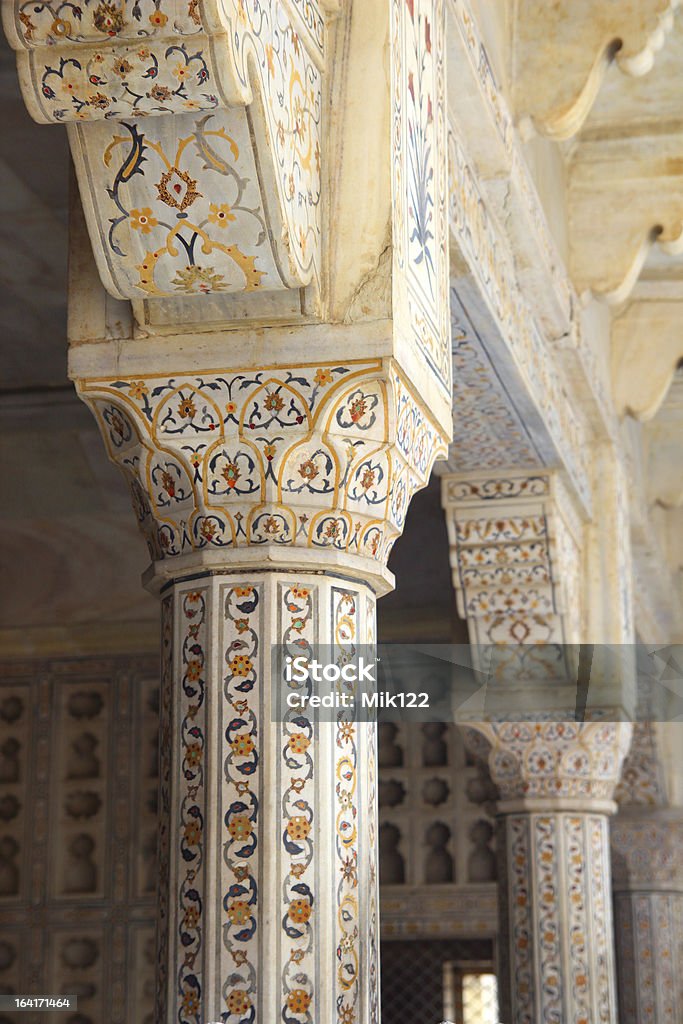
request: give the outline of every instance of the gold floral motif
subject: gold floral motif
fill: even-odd
[[[229,823],[228,830],[233,839],[237,841],[243,841],[249,838],[253,830],[252,824],[249,818],[245,815],[235,815]]]
[[[190,206],[197,198],[201,198],[202,193],[197,190],[197,181],[189,176],[188,172],[180,171],[177,167],[173,167],[164,172],[156,186],[159,197],[165,204],[182,212]]]
[[[264,407],[269,411],[280,412],[284,406],[284,401],[278,393],[268,393],[264,401]]]
[[[234,488],[236,486],[237,482],[241,475],[241,473],[238,467],[235,463],[230,462],[222,469],[222,475],[230,488]]]
[[[35,30],[36,32],[36,27],[33,23],[28,15],[23,12],[20,12],[19,17],[21,23],[24,27],[24,35],[27,42],[33,41]]]
[[[187,988],[184,992],[182,1002],[182,1008],[185,1014],[192,1017],[196,1017],[199,1012],[199,1000],[197,996],[196,990]]]
[[[158,223],[157,219],[152,214],[151,208],[147,207],[139,209],[132,209],[130,212],[132,230],[138,230],[147,235]]]
[[[149,393],[149,389],[143,380],[138,381],[131,381],[129,385],[129,394],[131,398],[139,400]]]
[[[229,204],[218,204],[211,203],[208,218],[210,222],[222,228],[226,228],[229,222],[235,221],[235,216],[232,212]]]
[[[291,1013],[298,1014],[306,1013],[311,1003],[311,997],[304,989],[294,989],[289,994],[287,998],[287,1006]]]
[[[296,899],[291,902],[288,909],[288,915],[293,922],[300,924],[309,922],[312,912],[312,908],[308,900],[302,899]]]
[[[149,20],[152,25],[158,28],[161,28],[165,26],[168,20],[168,16],[159,10],[155,10],[149,17]]]
[[[253,668],[253,662],[249,656],[241,654],[233,656],[229,663],[230,670],[235,676],[242,677],[247,677]]]
[[[61,18],[56,18],[52,23],[50,31],[52,35],[56,36],[58,38],[67,38],[71,36],[72,32],[72,26],[69,22]]]
[[[161,102],[166,101],[171,97],[171,90],[166,86],[155,84],[150,91],[149,96],[154,99]]]
[[[110,104],[110,99],[100,92],[97,92],[87,98],[87,104],[92,107],[98,109],[107,109]]]
[[[299,466],[299,474],[305,481],[309,482],[319,475],[319,471],[312,459],[308,459]]]
[[[253,752],[255,745],[251,735],[247,734],[240,734],[231,741],[230,745],[234,754],[238,756],[247,756]]]
[[[188,907],[185,911],[183,918],[183,924],[186,929],[195,929],[200,919],[200,913],[196,907]]]
[[[232,924],[239,926],[246,924],[250,920],[251,914],[250,906],[246,901],[240,900],[234,900],[228,908],[227,915]]]
[[[287,826],[287,832],[290,837],[295,840],[302,840],[307,838],[310,832],[311,827],[309,821],[304,816],[295,816],[289,819]]]
[[[105,2],[101,2],[96,8],[93,14],[93,22],[96,29],[104,34],[112,37],[117,35],[124,28],[124,19],[122,9],[116,5]]]
[[[191,266],[182,270],[178,270],[175,277],[171,283],[180,291],[188,294],[205,293],[225,290],[224,276],[215,272],[213,267],[203,268],[199,266]]]
[[[113,72],[123,79],[129,72],[133,70],[133,66],[124,58],[119,58],[113,61],[112,68]]]
[[[302,733],[294,733],[289,737],[288,744],[290,749],[293,753],[300,754],[304,753],[310,745],[310,740]]]
[[[193,846],[198,844],[201,837],[201,830],[199,824],[193,820],[185,826],[184,833],[184,837],[188,844],[188,845]]]
[[[228,1009],[231,1014],[242,1016],[247,1013],[251,1005],[251,1001],[245,990],[234,989],[228,994],[227,1003]]]

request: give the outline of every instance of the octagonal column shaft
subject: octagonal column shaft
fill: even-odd
[[[546,721],[473,725],[468,732],[470,746],[488,758],[491,774],[500,792],[499,814],[500,892],[499,966],[501,997],[501,1020],[515,1024],[567,1024],[618,1024],[617,1014],[608,817],[615,808],[611,797],[630,736],[630,724],[581,725]]]
[[[627,808],[614,821],[612,831],[612,854],[616,945],[621,1024],[673,1024],[683,1018],[683,860],[681,853],[683,842],[683,822],[680,811],[643,807]]]
[[[271,668],[271,646],[280,644],[293,654],[311,657],[320,643],[340,661],[351,656],[358,645],[374,642],[375,598],[370,587],[332,575],[293,571],[253,572],[202,576],[169,584],[163,595],[161,850],[157,1024],[330,1021],[363,1024],[378,1021],[378,917],[376,859],[375,724],[357,723],[343,710],[335,722],[314,721],[307,711],[293,709],[278,722]]]

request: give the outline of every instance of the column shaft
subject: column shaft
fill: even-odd
[[[499,906],[500,910],[499,963],[502,1020],[507,1024],[618,1024],[612,915],[609,816],[617,808],[611,798],[632,736],[630,723],[552,721],[547,714],[539,713],[540,721],[490,722],[468,723],[465,740],[477,756],[488,760],[491,776],[499,791]]]
[[[165,659],[162,689],[162,833],[158,1024],[259,1021],[334,1021],[343,1024],[378,1021],[375,725],[354,723],[348,712],[339,712],[335,722],[316,722],[300,708],[287,713],[285,722],[274,721],[270,648],[280,643],[295,655],[311,656],[318,644],[331,645],[338,660],[350,657],[357,646],[374,640],[375,598],[368,586],[321,573],[255,573],[206,576],[172,584],[163,597]]]
[[[632,805],[623,807],[613,823],[611,838],[614,881],[614,901],[620,1008],[620,1024],[677,1024],[683,1017],[683,856],[683,823],[679,812],[663,806]],[[640,778],[645,779],[652,774],[641,771]]]
[[[538,1022],[584,1024],[617,1021],[614,971],[607,815],[601,813],[553,812],[503,813],[500,824],[501,854],[505,862],[500,898],[501,1019],[516,1024],[534,1024]]]

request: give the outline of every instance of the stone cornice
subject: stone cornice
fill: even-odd
[[[517,117],[527,132],[535,131],[554,139],[568,139],[579,131],[592,108],[610,64],[614,61],[624,74],[639,77],[649,72],[673,25],[674,14],[681,0],[639,0],[635,2],[603,4],[598,11],[592,0],[562,0],[558,3],[540,5],[533,0],[521,0],[515,9],[513,69],[514,103]]]

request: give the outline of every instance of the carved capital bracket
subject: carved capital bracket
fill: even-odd
[[[468,724],[464,735],[469,748],[488,762],[492,779],[498,788],[503,803],[522,800],[535,801],[588,800],[611,801],[632,736],[632,724],[622,722],[599,722],[585,723],[549,721],[520,721],[516,722],[482,722]],[[614,805],[605,809],[615,810]]]
[[[673,25],[674,14],[680,5],[680,0],[633,0],[627,3],[609,0],[597,7],[589,0],[562,0],[558,3],[540,5],[533,0],[523,0],[517,5],[514,31],[514,108],[523,128],[559,140],[570,138],[578,132],[591,110],[610,64],[614,62],[625,75],[641,76],[649,72]]]
[[[614,798],[625,809],[663,807],[667,804],[666,785],[657,744],[657,728],[655,722],[644,720],[635,722],[633,726],[633,740],[627,757],[624,762],[622,773]]]
[[[680,133],[675,132],[658,139],[646,147],[639,138],[586,140],[581,142],[570,165],[568,197],[571,275],[578,293],[585,296],[591,294],[612,306],[621,305],[631,296],[647,260],[655,257],[661,264],[683,252],[683,206],[678,158],[681,145]],[[604,220],[604,209],[610,210],[609,219]]]
[[[580,589],[583,525],[558,475],[550,472],[522,473],[514,471],[504,475],[442,476],[442,498],[449,534],[452,568],[459,613],[468,623],[473,645],[525,645],[578,643],[582,604]]]
[[[683,841],[683,816],[680,811],[669,809],[637,814],[618,813],[612,824],[611,837],[614,888],[618,891],[641,890],[660,890],[679,891],[683,896],[683,863],[680,856],[681,845]]]
[[[612,369],[616,405],[619,415],[629,414],[640,421],[648,421],[655,417],[670,390],[676,369],[683,357],[683,335],[681,331],[681,319],[683,315],[683,302],[659,300],[655,301],[634,301],[614,321],[612,331]]]
[[[386,561],[393,544],[402,531],[410,497],[427,483],[434,460],[445,454],[447,439],[422,410],[411,388],[391,361],[377,360],[176,374],[172,376],[78,381],[78,390],[97,418],[110,458],[128,479],[138,520],[160,574],[179,575],[186,566],[296,564],[312,567],[333,561],[351,575],[376,578],[378,588],[387,589]]]
[[[129,299],[196,296],[209,293],[267,291],[305,287],[316,280],[320,271],[321,223],[321,117],[327,17],[336,4],[326,0],[271,0],[254,4],[239,0],[215,2],[152,0],[86,0],[82,3],[38,6],[19,0],[3,0],[4,29],[17,52],[20,82],[29,113],[39,122],[67,124],[85,212],[101,279],[112,296]]]

